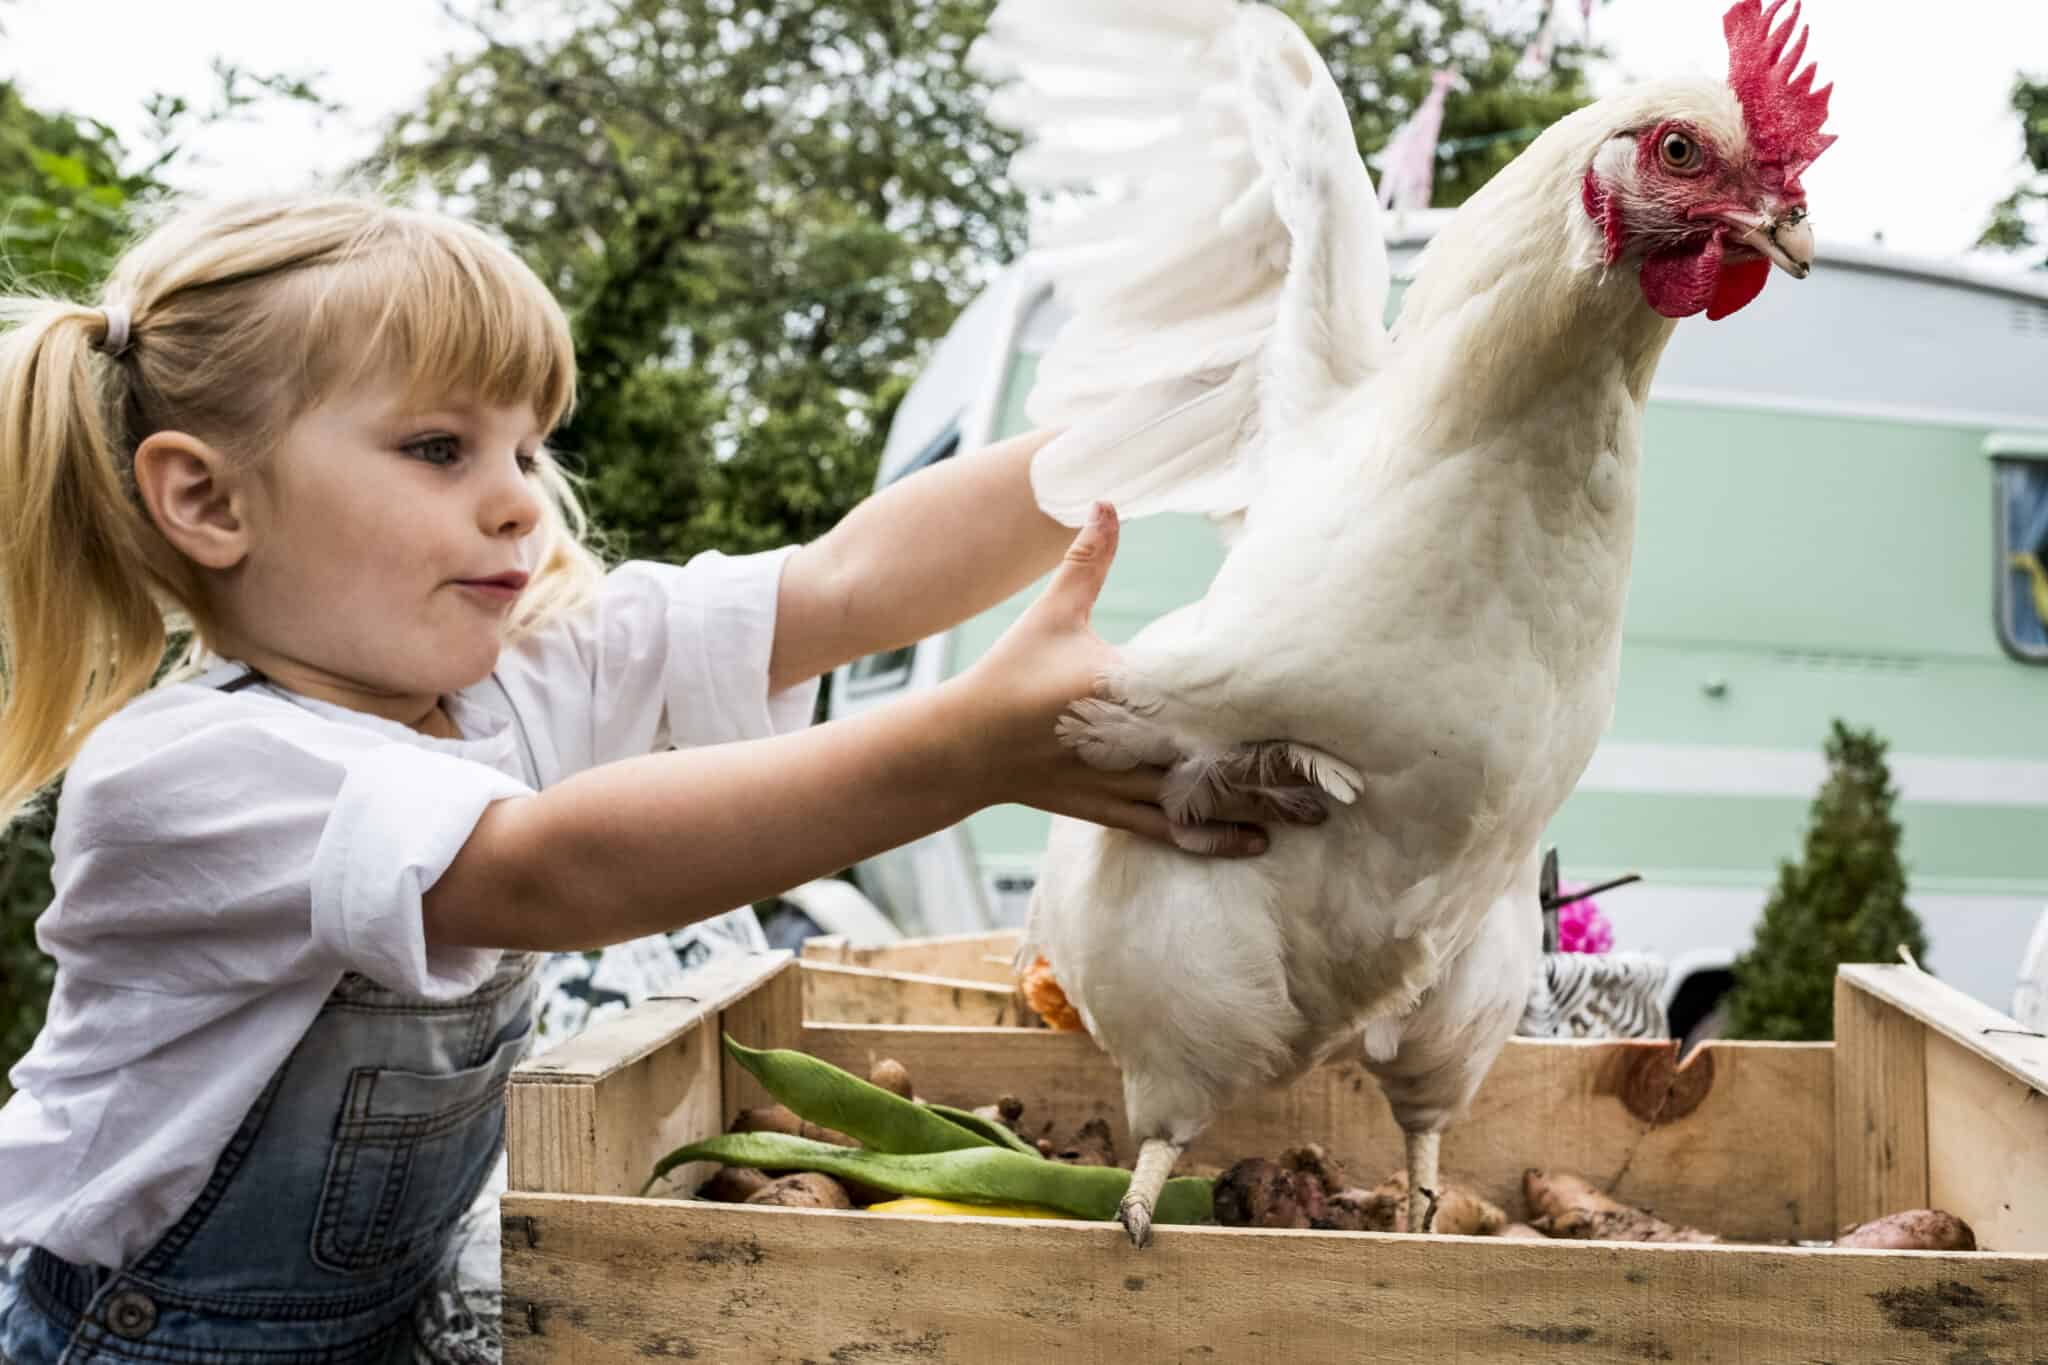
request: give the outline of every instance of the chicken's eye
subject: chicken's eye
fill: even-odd
[[[1665,133],[1660,141],[1660,154],[1664,166],[1671,171],[1683,173],[1695,171],[1700,168],[1703,158],[1700,146],[1693,138],[1682,132],[1673,130]]]

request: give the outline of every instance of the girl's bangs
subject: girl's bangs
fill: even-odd
[[[574,400],[575,350],[566,317],[543,283],[508,250],[469,226],[448,219],[404,213],[375,224],[327,271],[311,308],[306,336],[316,339],[307,361],[309,395],[315,403],[371,380],[394,376],[405,386],[407,402],[430,405],[453,393],[494,405],[530,404],[544,430],[565,419]]]

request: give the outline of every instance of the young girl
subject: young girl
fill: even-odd
[[[1034,508],[1027,437],[905,480],[802,549],[604,571],[579,541],[582,518],[543,441],[570,408],[574,370],[568,325],[539,279],[479,231],[445,218],[342,198],[255,202],[174,217],[126,255],[98,307],[14,300],[0,342],[1,821],[68,769],[54,842],[56,896],[37,929],[59,968],[47,1020],[0,1115],[0,1255],[17,1250],[0,1297],[0,1360],[354,1363],[410,1350],[409,1315],[501,1149],[504,1081],[529,1033],[532,953],[620,942],[753,901],[1010,800],[1166,838],[1159,770],[1095,773],[1057,744],[1054,721],[1114,657],[1087,625],[1116,540],[1107,508],[1077,538]],[[1059,564],[1041,598],[983,660],[951,683],[859,718],[807,730],[817,677],[841,662],[920,638],[994,604]],[[190,666],[152,690],[168,610],[190,621],[198,646]],[[1228,854],[1263,847],[1257,828],[1224,822],[1209,832]]]

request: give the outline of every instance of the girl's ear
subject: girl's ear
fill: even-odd
[[[249,528],[239,474],[222,450],[183,432],[160,431],[146,438],[138,448],[133,463],[139,492],[158,529],[179,552],[203,567],[220,571],[234,567],[249,553]]]

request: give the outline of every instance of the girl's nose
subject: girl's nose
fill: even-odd
[[[523,471],[517,457],[505,460],[504,471],[496,476],[481,510],[481,519],[487,533],[520,538],[538,526],[542,514],[541,492],[537,479]]]

